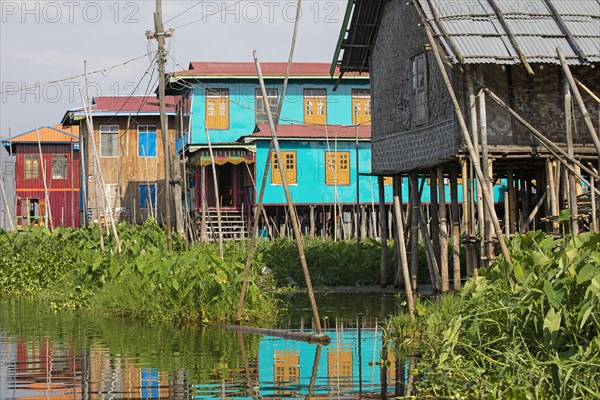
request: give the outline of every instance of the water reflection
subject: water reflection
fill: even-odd
[[[386,353],[381,329],[369,320],[356,319],[349,322],[339,319],[330,322],[331,327],[326,332],[333,340],[326,348],[318,345],[228,331],[220,328],[180,329],[106,320],[78,315],[46,312],[42,306],[0,301],[0,399],[152,399],[230,398],[235,399],[258,398],[352,398],[379,397],[382,392],[391,396],[405,386],[404,362],[398,364],[392,355],[385,363]]]

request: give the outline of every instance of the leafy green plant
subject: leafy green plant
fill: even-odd
[[[515,237],[510,244],[512,265],[499,259],[490,270],[481,270],[481,275],[468,280],[460,295],[443,296],[439,303],[428,304],[419,311],[419,318],[411,325],[399,316],[390,320],[389,325],[395,329],[397,342],[402,343],[409,327],[419,332],[419,345],[415,352],[421,355],[418,371],[420,393],[425,396],[472,398],[561,398],[568,399],[597,397],[600,392],[600,383],[596,378],[600,371],[600,234],[585,233],[572,237],[559,238],[548,236],[541,232],[531,232],[526,235]],[[443,302],[452,297],[460,299],[452,307],[444,306]]]

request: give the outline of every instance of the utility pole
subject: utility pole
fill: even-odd
[[[156,39],[158,44],[158,52],[157,57],[159,80],[159,104],[164,158],[165,188],[165,205],[167,240],[168,249],[172,250],[171,199],[171,193],[170,186],[171,182],[170,154],[168,138],[168,120],[166,115],[165,96],[165,64],[166,60],[165,41],[165,37],[172,37],[172,31],[164,32],[162,13],[162,5],[161,0],[156,0],[156,11],[154,15],[155,33],[146,32],[147,39]]]

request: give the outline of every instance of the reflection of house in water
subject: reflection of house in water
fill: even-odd
[[[109,349],[102,347],[92,347],[88,350],[77,349],[73,344],[60,341],[42,340],[38,341],[19,341],[14,344],[2,343],[0,377],[0,398],[39,399],[51,399],[55,400],[84,398],[89,399],[121,398],[134,399],[153,399],[168,398],[175,393],[182,396],[184,387],[175,373],[171,379],[167,372],[152,368],[141,367],[137,361],[112,355]],[[14,368],[3,368],[12,364]]]
[[[378,393],[381,389],[381,380],[379,362],[381,358],[382,331],[372,329],[361,329],[359,337],[358,327],[354,329],[325,332],[332,338],[330,346],[321,348],[314,388],[315,399],[325,395],[340,394],[353,396],[362,393]],[[269,337],[263,337],[259,343],[258,368],[261,396],[300,395],[309,395],[311,378],[314,368],[317,345]],[[395,359],[390,356],[387,374],[387,384],[391,389],[395,385],[397,369]]]

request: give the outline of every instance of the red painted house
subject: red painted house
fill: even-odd
[[[80,183],[79,144],[79,127],[66,127],[58,126],[47,126],[29,131],[2,142],[5,149],[16,157],[16,166],[15,170],[16,178],[16,227],[22,227],[32,225],[45,225],[52,228],[58,226],[79,227],[79,187]]]

